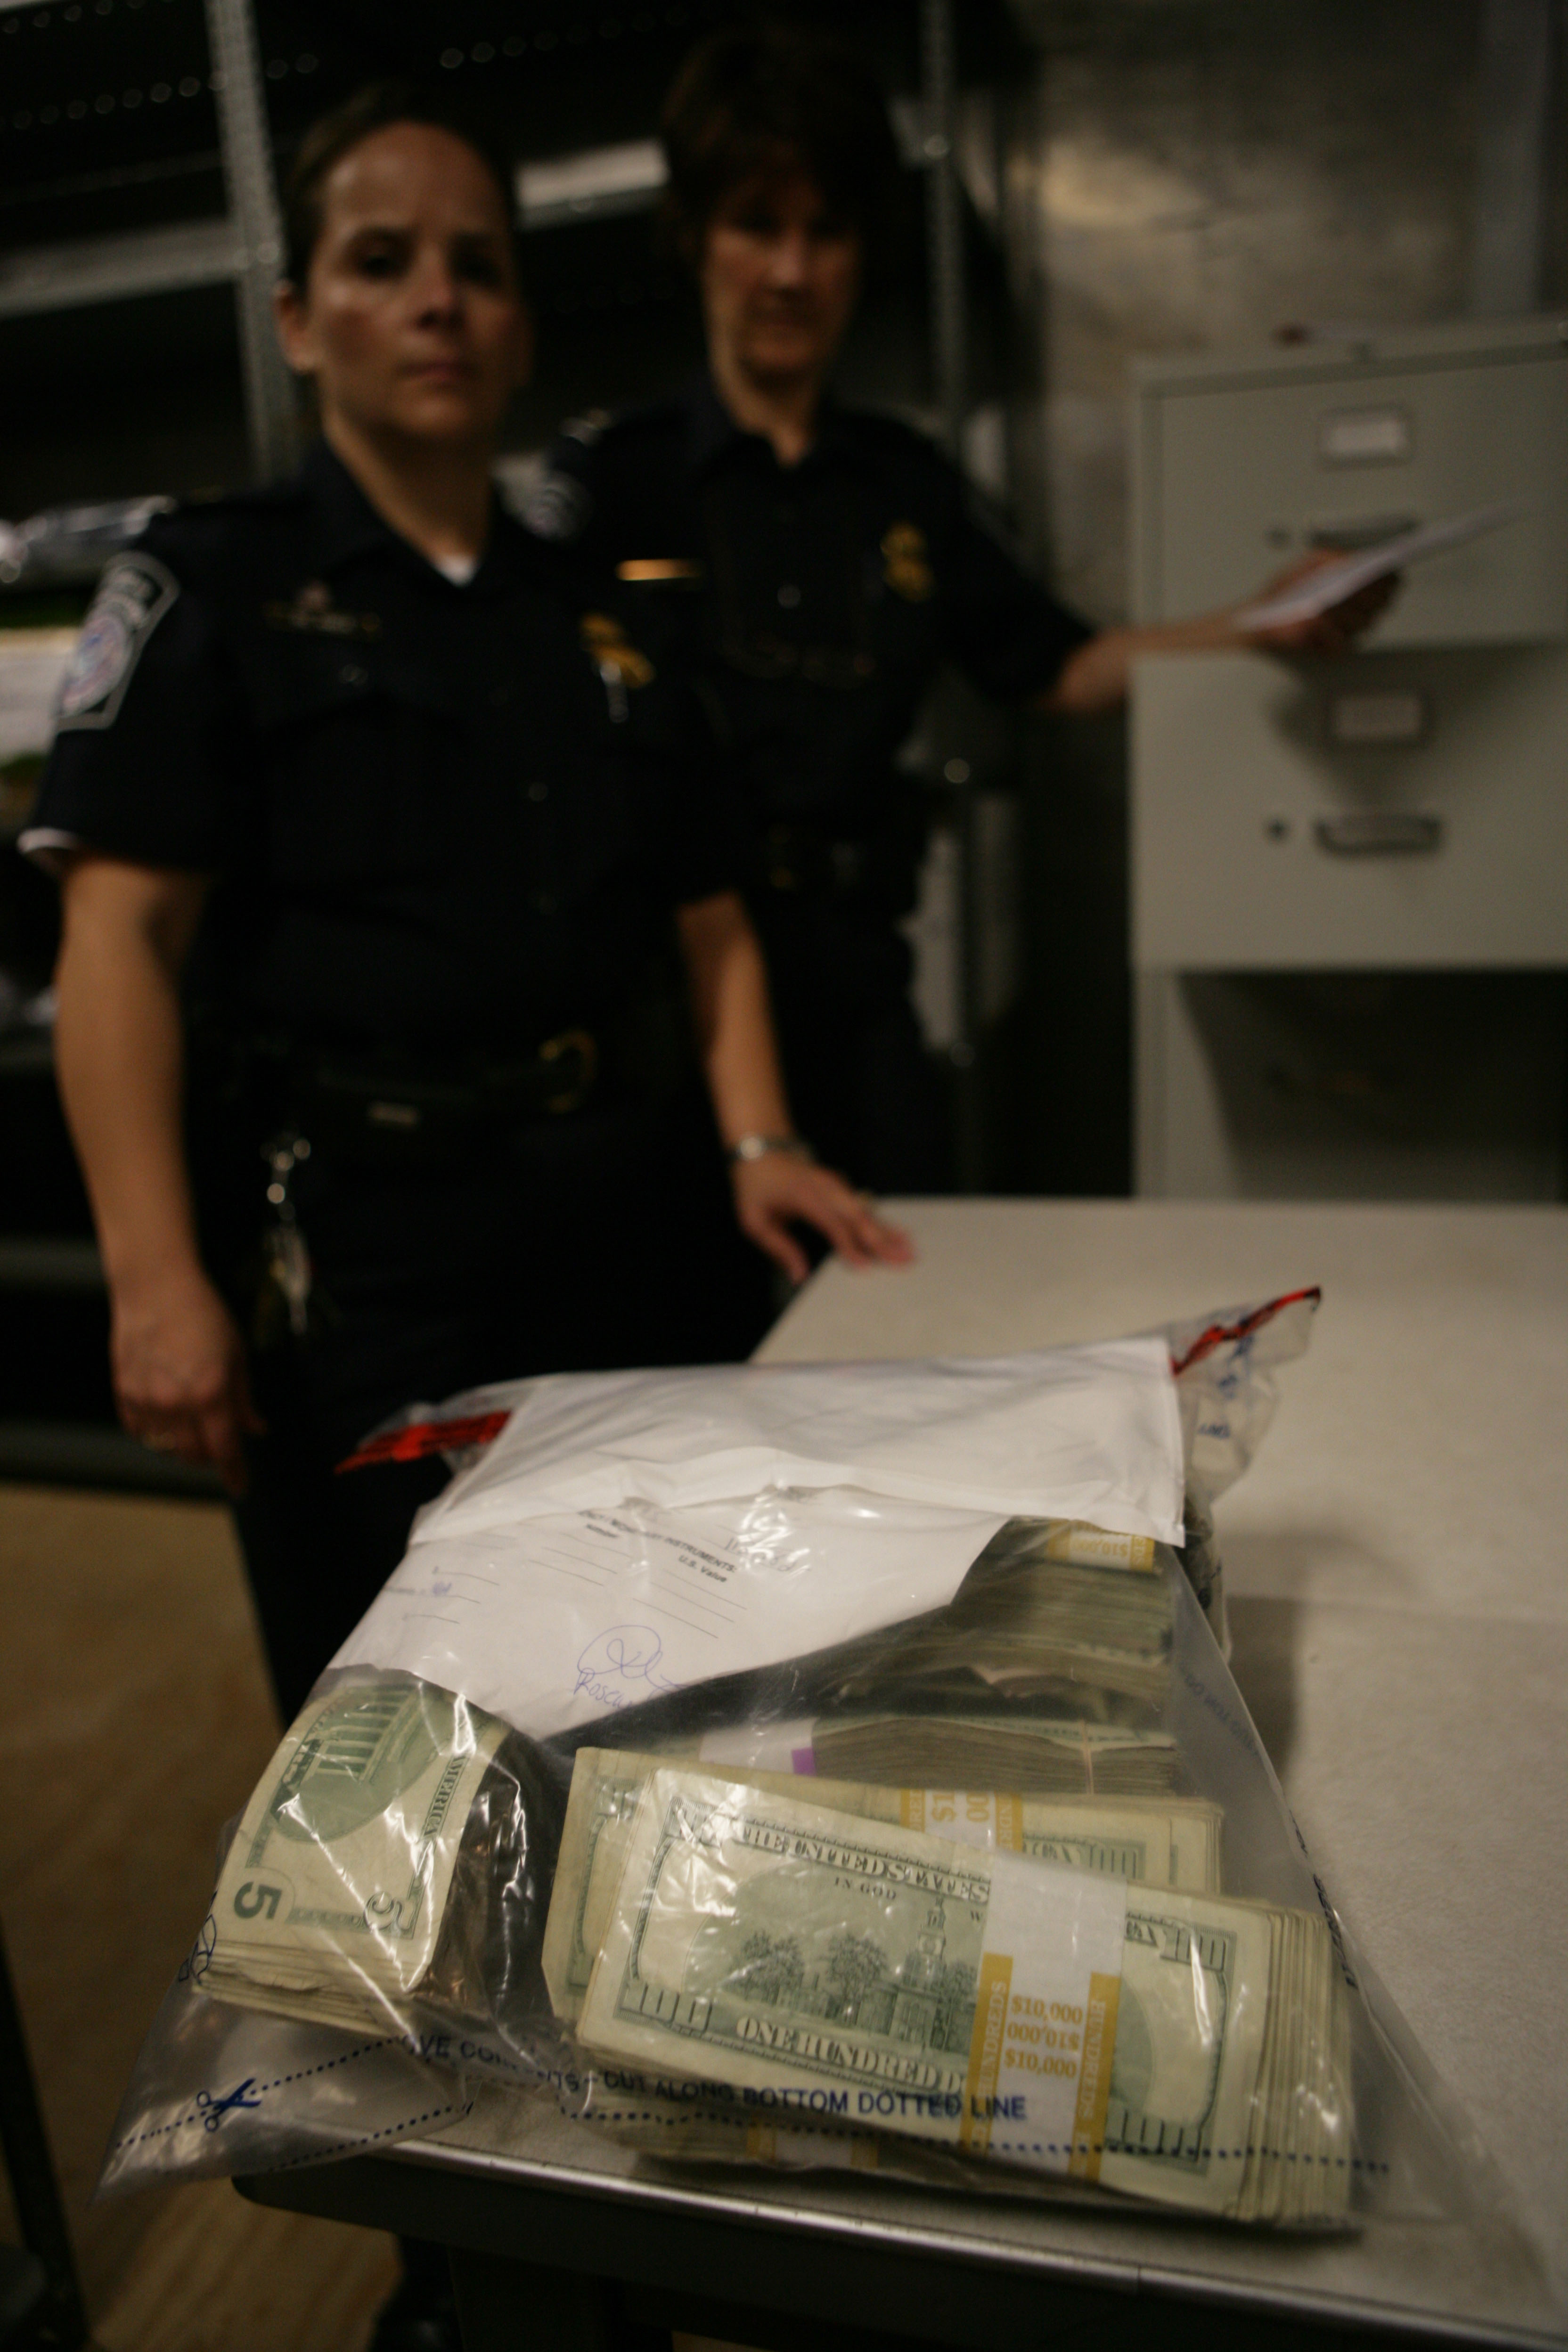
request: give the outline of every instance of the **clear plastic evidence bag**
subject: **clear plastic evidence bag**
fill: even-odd
[[[365,1444],[362,1463],[444,1450],[458,1474],[416,1523],[405,1559],[295,1720],[225,1847],[210,1913],[143,2049],[104,2168],[105,2189],[173,2175],[272,2168],[382,2144],[460,2116],[479,2084],[553,2088],[565,2113],[666,2159],[868,2166],[965,2189],[1129,2199],[1233,2221],[1341,2230],[1381,2210],[1422,2214],[1478,2195],[1486,2162],[1356,1956],[1300,1840],[1228,1670],[1210,1502],[1247,1465],[1273,1408],[1272,1366],[1305,1346],[1315,1292],[1132,1340],[987,1361],[556,1376],[416,1410]]]

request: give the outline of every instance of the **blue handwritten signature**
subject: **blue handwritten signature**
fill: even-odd
[[[630,1694],[627,1685],[641,1684],[650,1689],[671,1691],[680,1686],[655,1672],[662,1656],[662,1640],[653,1628],[632,1624],[610,1628],[588,1644],[579,1657],[574,1696],[585,1693],[606,1708],[625,1706]]]
[[[216,1945],[216,1931],[214,1915],[209,1911],[192,1949],[177,1971],[180,1981],[191,1980],[199,1983],[205,1975],[211,1961]]]
[[[239,2084],[234,2091],[224,2096],[216,2097],[205,2090],[197,2094],[196,2107],[204,2113],[204,2128],[210,2133],[219,2128],[226,2115],[237,2109],[258,2109],[261,2105],[261,2098],[246,2095],[254,2088],[255,2077],[248,2077]]]

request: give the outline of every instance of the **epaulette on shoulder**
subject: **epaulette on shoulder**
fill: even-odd
[[[151,520],[146,535],[176,538],[194,545],[205,545],[236,520],[297,513],[307,502],[308,494],[300,480],[289,478],[267,484],[197,492]]]
[[[300,517],[308,504],[307,493],[298,480],[288,480],[194,496],[153,518],[135,544],[171,564],[178,576],[195,585],[209,565],[226,566],[238,535],[263,545],[273,532]]]

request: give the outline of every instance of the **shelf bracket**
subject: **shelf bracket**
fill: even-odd
[[[283,243],[250,0],[205,0],[209,42],[216,79],[219,131],[229,215],[243,250],[235,287],[253,472],[263,482],[289,471],[298,460],[298,410],[294,380],[279,348],[272,315],[272,293],[282,267]]]

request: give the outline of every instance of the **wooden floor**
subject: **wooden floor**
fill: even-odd
[[[118,2103],[143,2034],[206,1908],[217,1829],[247,1799],[278,1737],[226,1514],[216,1506],[0,1485],[0,1914],[97,2340],[106,2352],[362,2352],[375,2309],[397,2276],[392,2242],[372,2233],[252,2207],[222,2182],[144,2192],[96,2206],[89,2202]],[[19,2236],[0,2183],[0,2240]]]

